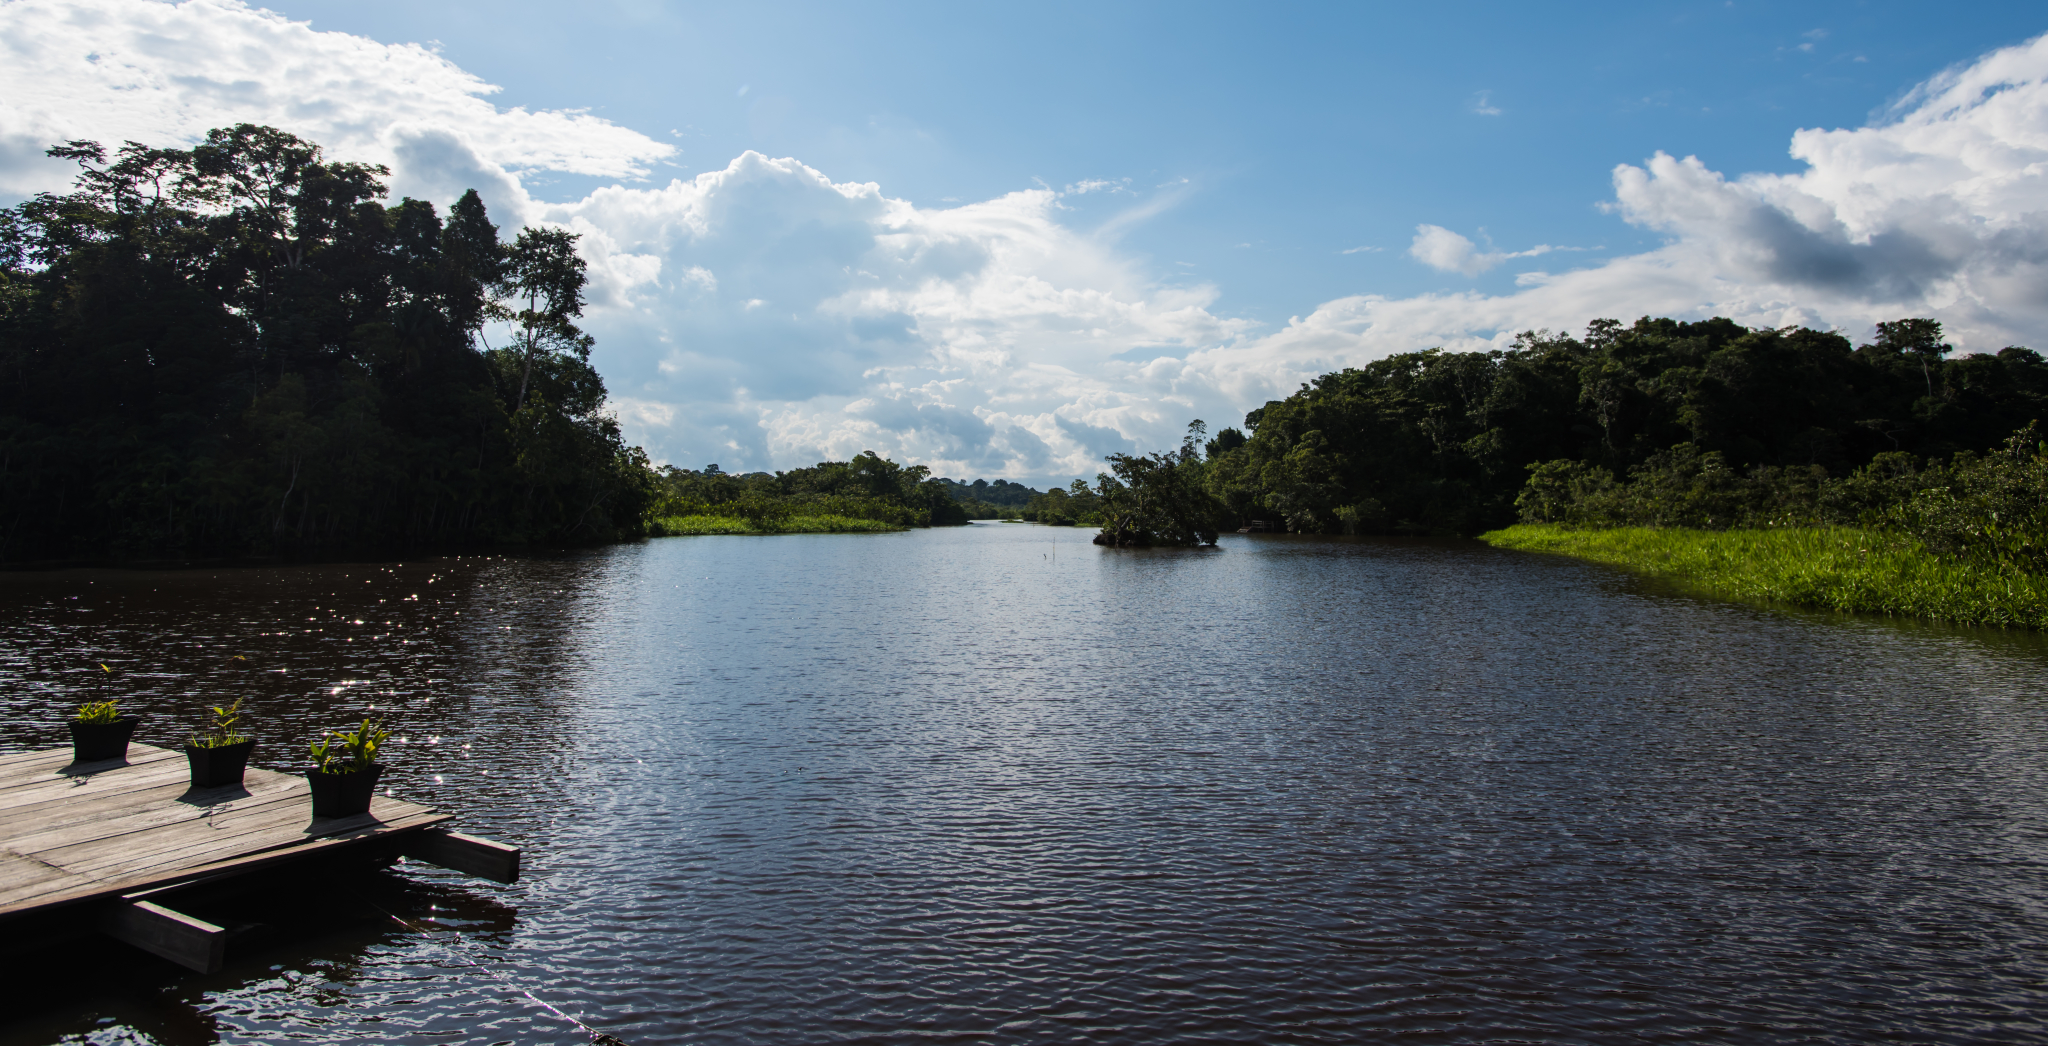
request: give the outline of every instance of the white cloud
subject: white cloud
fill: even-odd
[[[1425,224],[1417,226],[1417,234],[1410,248],[1409,255],[1438,270],[1460,272],[1468,276],[1476,275],[1499,264],[1506,256],[1500,253],[1481,253],[1469,238],[1440,226]]]
[[[112,144],[131,139],[156,144],[196,141],[206,130],[234,120],[271,124],[319,141],[332,156],[392,165],[395,193],[447,199],[447,187],[477,185],[500,210],[516,206],[516,171],[547,170],[623,178],[639,178],[675,148],[580,111],[501,109],[487,99],[497,89],[418,44],[385,44],[344,33],[315,31],[307,24],[231,0],[194,0],[176,4],[141,0],[11,0],[0,9],[0,194],[18,196],[65,186],[73,168],[41,158],[41,150],[56,141],[84,137]]]
[[[492,105],[493,88],[425,49],[324,32],[224,0],[183,3],[18,0],[0,5],[0,193],[59,187],[67,173],[36,158],[43,145],[69,137],[188,142],[208,128],[242,120],[275,123],[328,145],[331,156],[391,163],[395,191],[443,201],[477,185],[501,221],[548,221],[579,231],[594,279],[589,325],[626,432],[663,459],[739,469],[786,467],[872,449],[956,475],[1043,479],[1096,472],[1105,451],[1170,446],[1191,416],[1220,427],[1317,373],[1416,348],[1495,348],[1525,328],[1579,329],[1593,317],[1726,315],[1751,325],[1835,325],[1862,336],[1876,319],[1934,315],[1966,349],[2048,341],[2048,41],[1994,52],[1928,81],[1872,127],[1798,132],[1791,153],[1807,165],[1799,174],[1729,176],[1666,154],[1614,169],[1613,214],[1666,237],[1663,247],[1571,271],[1519,273],[1513,293],[1340,297],[1269,331],[1210,311],[1217,292],[1120,252],[1116,237],[1181,200],[1187,181],[1137,191],[1121,180],[1029,189],[960,207],[918,208],[872,184],[840,183],[798,161],[745,153],[723,169],[658,185],[637,180],[672,147],[580,112],[529,112]],[[1573,248],[1485,249],[1446,227],[1421,225],[1409,253],[1440,270],[1475,275],[1510,261]],[[606,175],[622,181],[571,202],[537,201],[521,179],[543,169]],[[1063,194],[1130,194],[1121,213],[1093,231],[1068,228]]]
[[[1038,188],[952,209],[924,209],[887,197],[874,184],[838,184],[800,162],[747,153],[724,169],[657,188],[606,187],[575,203],[546,206],[543,217],[583,232],[593,255],[655,260],[637,275],[605,270],[607,305],[591,314],[600,363],[618,397],[678,406],[660,432],[645,432],[656,452],[696,465],[714,447],[722,467],[783,467],[872,449],[921,461],[953,474],[1039,476],[1095,472],[1102,452],[1136,446],[1131,437],[1184,424],[1184,406],[1172,402],[1180,355],[1236,338],[1245,326],[1208,313],[1213,288],[1164,288],[1115,251],[1103,233],[1083,234],[1061,224],[1060,193]]]
[[[1509,259],[1538,256],[1560,250],[1572,251],[1584,249],[1541,245],[1521,252],[1480,251],[1472,241],[1460,234],[1436,225],[1423,224],[1417,226],[1417,233],[1409,252],[1412,257],[1442,271],[1455,271],[1471,277],[1488,270]]]

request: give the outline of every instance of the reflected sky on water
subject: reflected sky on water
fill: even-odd
[[[577,1033],[516,993],[518,985],[632,1043],[1219,1041],[1350,1042],[1398,1034],[1409,1041],[1986,1041],[2048,1036],[2037,999],[2048,965],[2048,649],[2039,636],[1771,610],[1691,598],[1596,566],[1460,542],[1231,536],[1215,551],[1095,549],[1086,531],[988,524],[910,534],[669,539],[562,556],[165,572],[0,575],[0,746],[57,745],[69,701],[111,695],[147,716],[138,739],[173,744],[211,702],[245,696],[259,740],[256,764],[294,770],[310,735],[375,710],[400,720],[387,779],[395,793],[459,811],[464,829],[526,847],[526,879],[507,888],[415,866],[318,895],[272,883],[241,917],[261,926],[222,974],[201,978],[98,946],[65,959],[102,972],[87,984],[55,971],[0,1040],[579,1042]],[[467,934],[426,940],[383,916],[386,911]]]

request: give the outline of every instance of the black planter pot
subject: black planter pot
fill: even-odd
[[[207,788],[240,784],[255,743],[254,738],[228,745],[213,747],[196,747],[189,744],[184,747],[190,766],[190,782],[192,788]]]
[[[368,811],[382,767],[374,765],[367,769],[350,773],[329,774],[312,768],[307,771],[312,793],[313,817],[317,819],[354,816]]]
[[[69,724],[73,742],[75,763],[86,763],[125,758],[127,747],[139,720],[140,716],[123,716],[110,723],[84,723],[73,720]]]

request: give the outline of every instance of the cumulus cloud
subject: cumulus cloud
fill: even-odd
[[[1658,153],[1643,164],[1615,167],[1612,211],[1633,224],[1668,234],[1666,246],[1570,273],[1522,273],[1512,296],[1430,295],[1396,302],[1365,295],[1327,303],[1306,321],[1266,338],[1267,347],[1350,344],[1351,359],[1422,345],[1503,345],[1517,329],[1540,326],[1575,328],[1593,316],[1727,316],[1752,325],[1812,324],[1864,335],[1875,321],[1917,314],[1942,319],[1957,345],[1977,352],[2023,343],[2048,350],[2048,36],[1954,67],[1918,86],[1873,124],[1855,129],[1801,130],[1793,136],[1789,153],[1807,166],[1797,173],[1724,176],[1697,158]],[[1506,260],[1447,230],[1423,226],[1411,254],[1439,268],[1471,274]]]
[[[395,191],[445,202],[468,186],[481,188],[500,222],[553,222],[580,233],[593,278],[588,325],[626,432],[663,460],[736,469],[783,468],[872,449],[949,474],[1046,480],[1095,473],[1105,452],[1169,446],[1193,416],[1221,425],[1318,373],[1418,347],[1499,348],[1525,328],[1579,329],[1593,317],[1725,315],[1754,326],[1835,325],[1862,336],[1876,319],[1934,315],[1966,350],[2048,341],[2048,41],[2000,50],[1929,80],[1869,127],[1798,132],[1790,150],[1806,167],[1795,175],[1723,175],[1696,158],[1663,154],[1613,171],[1612,214],[1667,237],[1661,248],[1567,271],[1519,271],[1514,292],[1340,297],[1270,329],[1215,314],[1216,288],[1162,279],[1117,247],[1117,236],[1195,191],[1186,181],[1146,189],[1107,179],[1030,189],[960,206],[921,209],[869,183],[841,183],[795,159],[745,153],[723,169],[658,185],[643,179],[673,147],[585,114],[497,108],[492,87],[425,49],[326,32],[230,1],[15,0],[0,10],[0,193],[59,187],[69,174],[38,159],[41,147],[67,137],[188,142],[207,128],[244,120],[277,124],[326,144],[332,156],[391,164]],[[1466,276],[1569,248],[1485,249],[1447,227],[1419,225],[1411,257]],[[613,177],[619,182],[572,201],[538,200],[525,179],[549,169]],[[1063,198],[1084,192],[1132,197],[1117,217],[1090,231],[1070,229]]]
[[[66,186],[73,169],[40,156],[49,143],[74,138],[165,144],[196,141],[207,130],[235,120],[271,124],[319,141],[333,156],[391,165],[397,192],[445,200],[449,185],[497,192],[491,204],[510,209],[521,204],[512,172],[546,170],[625,178],[639,178],[675,148],[583,112],[495,107],[487,97],[499,90],[418,44],[385,44],[345,33],[325,32],[234,0],[13,0],[0,7],[0,193],[17,196]]]
[[[591,318],[605,375],[654,448],[691,464],[761,467],[846,457],[866,448],[896,454],[954,474],[1036,476],[1091,473],[1106,452],[1133,448],[1133,435],[1184,424],[1189,398],[1173,399],[1180,355],[1241,336],[1246,326],[1210,314],[1214,289],[1164,289],[1115,251],[1104,235],[1079,233],[1061,224],[1061,192],[1038,188],[951,209],[922,209],[888,197],[872,183],[838,183],[799,162],[749,152],[723,169],[657,188],[612,187],[541,211],[546,219],[579,231],[606,293]],[[637,259],[632,273],[612,265],[614,258]],[[674,405],[659,417],[640,404]]]

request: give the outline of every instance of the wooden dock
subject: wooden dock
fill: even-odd
[[[452,815],[427,806],[379,795],[366,815],[314,821],[308,781],[302,776],[249,768],[242,785],[191,790],[184,752],[131,743],[126,759],[73,765],[69,747],[0,756],[0,924],[15,916],[73,906],[108,934],[199,970],[219,969],[226,931],[167,909],[159,902],[179,888],[295,862],[375,848],[500,881],[517,879],[519,850],[445,830]]]

